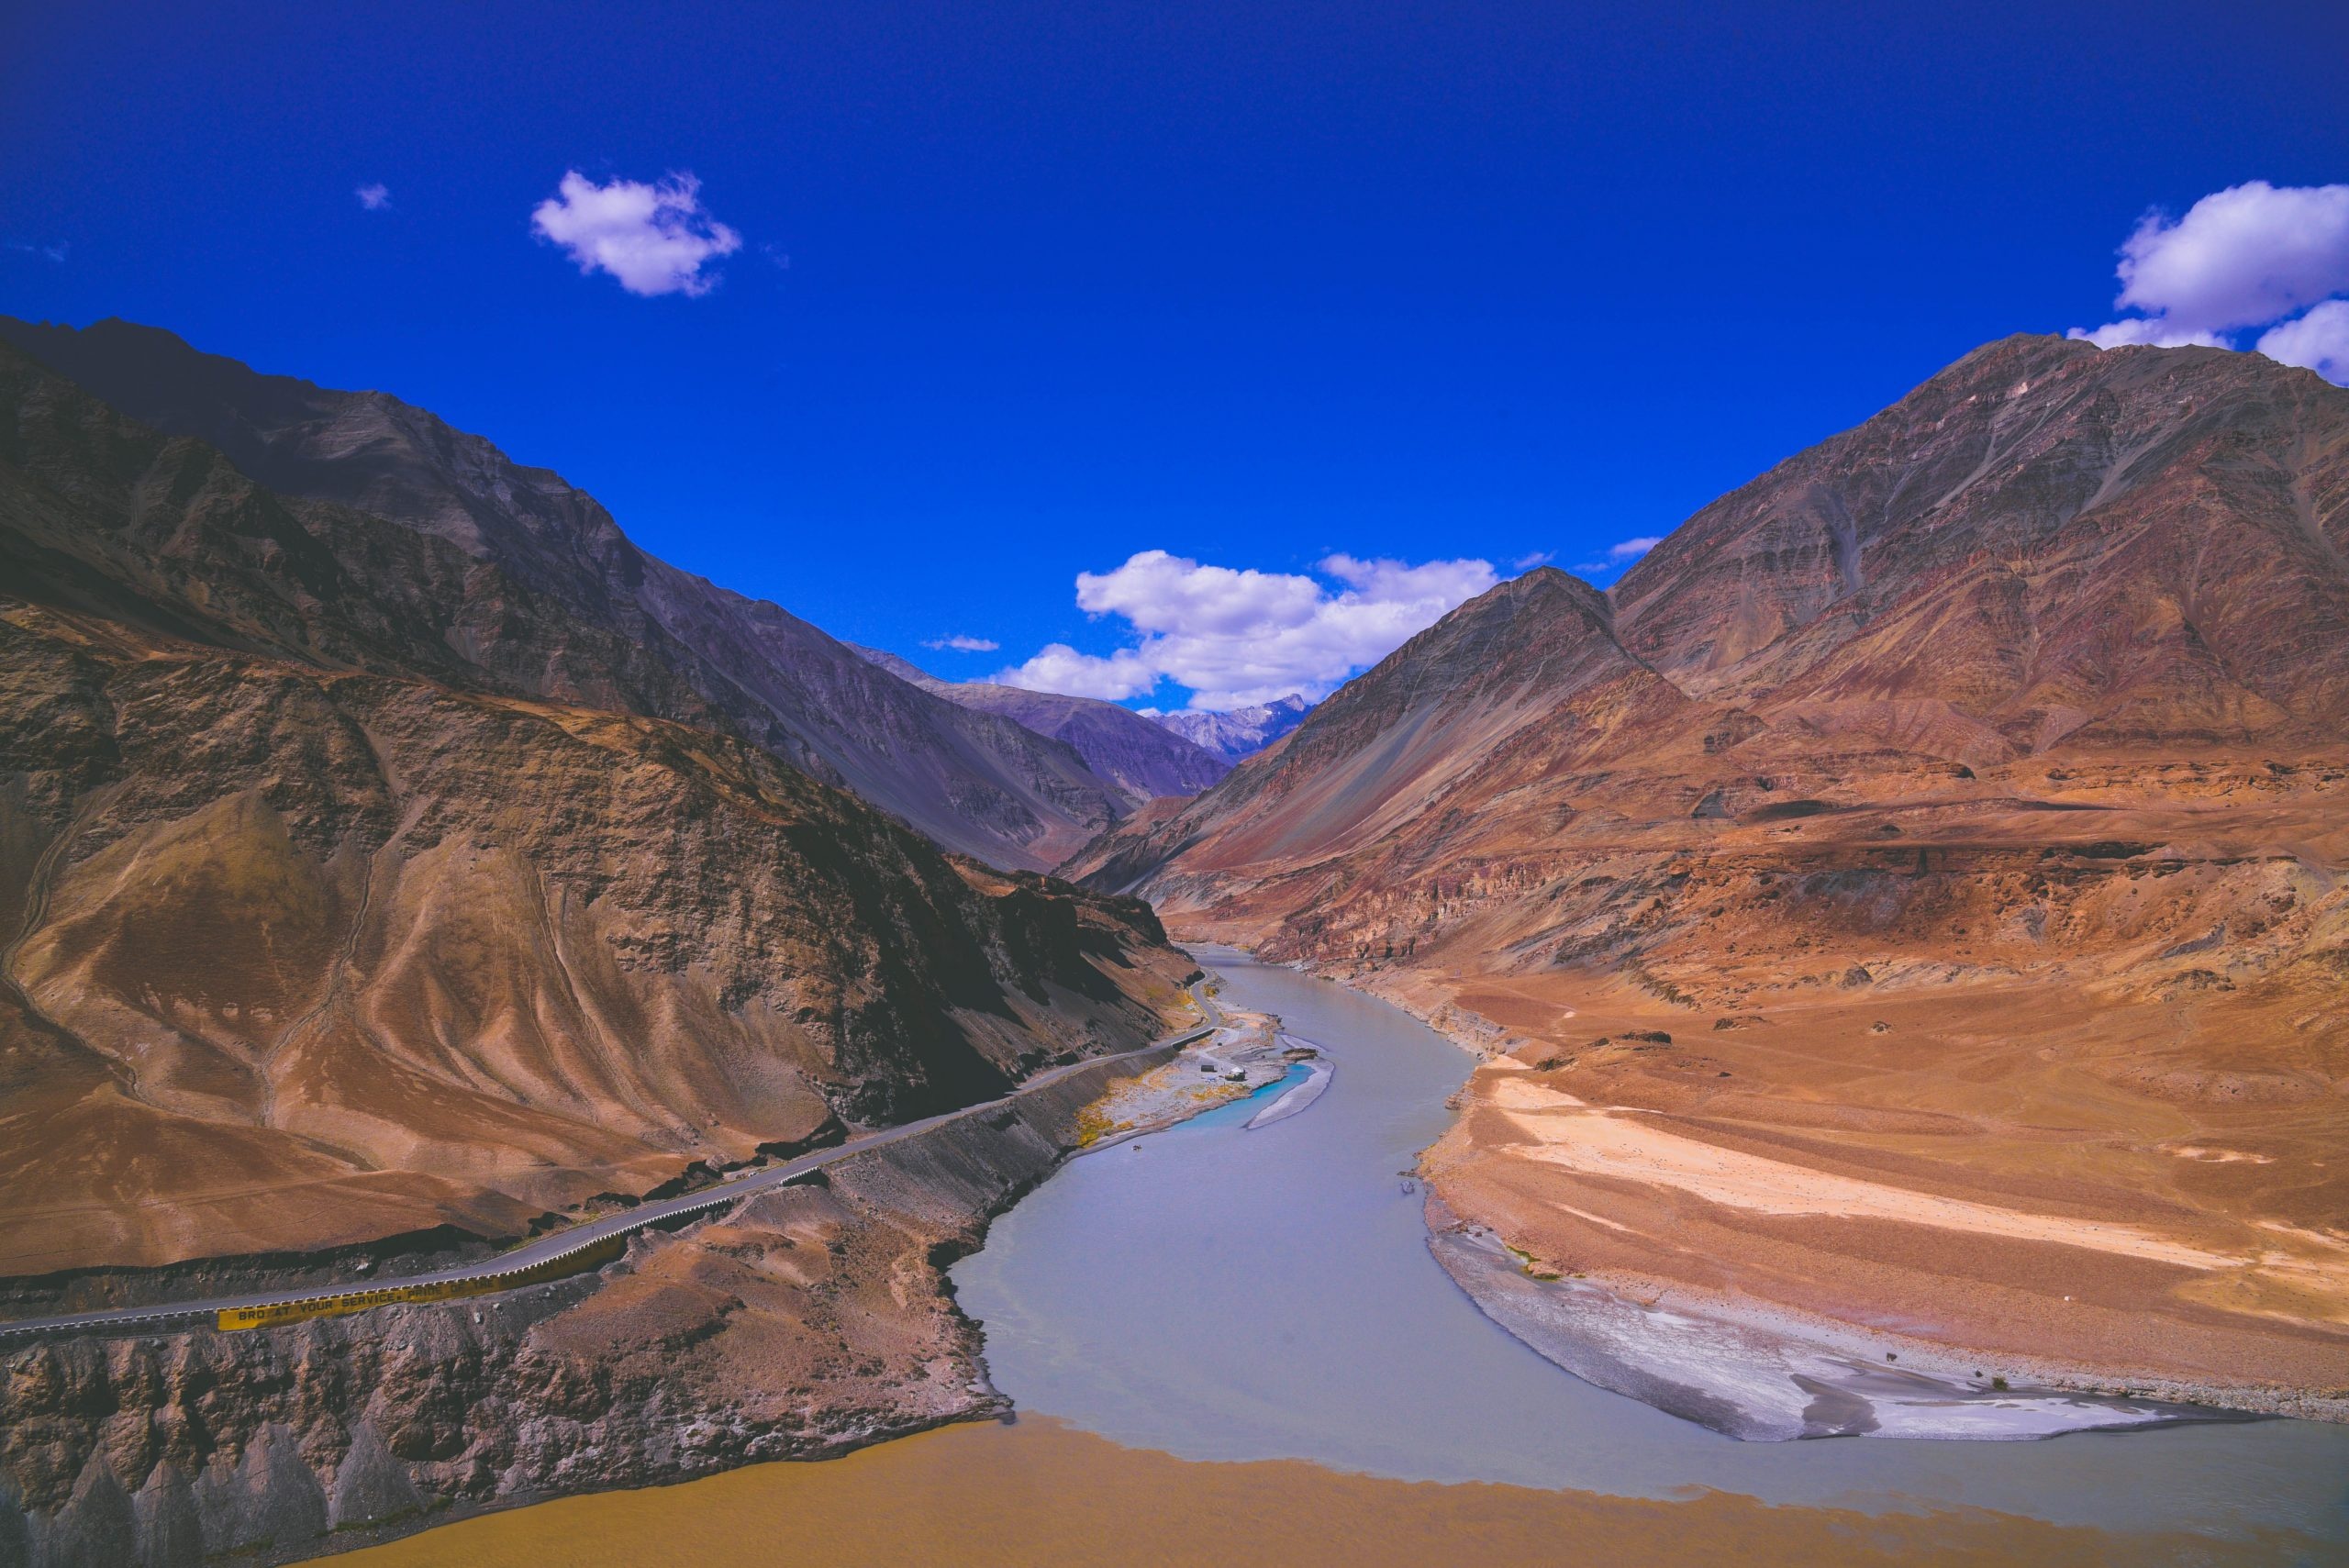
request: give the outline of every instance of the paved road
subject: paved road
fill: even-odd
[[[1029,1093],[1093,1066],[1188,1045],[1214,1032],[1224,1018],[1200,981],[1190,989],[1206,1025],[1126,1052],[1088,1059],[1039,1073],[998,1099],[863,1135],[734,1180],[674,1198],[643,1204],[621,1212],[562,1229],[488,1259],[432,1273],[393,1279],[369,1279],[157,1306],[108,1308],[0,1323],[0,1343],[44,1334],[106,1329],[160,1329],[213,1318],[221,1309],[271,1306],[349,1291],[479,1279],[551,1262],[601,1241],[674,1218],[717,1207],[794,1181],[830,1163],[915,1135],[962,1118],[985,1115]]]

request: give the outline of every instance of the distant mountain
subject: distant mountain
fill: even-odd
[[[740,734],[825,782],[844,786],[944,845],[1003,866],[1044,870],[1127,810],[1129,795],[1096,777],[1074,751],[1010,720],[913,689],[774,604],[750,599],[652,559],[629,541],[602,506],[551,472],[518,465],[490,443],[384,393],[333,391],[196,351],[171,333],[109,319],[83,330],[0,317],[0,336],[142,424],[217,446],[237,468],[304,511],[328,503],[401,525],[442,545],[443,578],[429,587],[370,578],[365,589],[384,601],[431,595],[441,640],[462,663],[530,694],[697,724],[719,716]],[[479,584],[468,581],[462,561],[495,568]]]
[[[0,343],[0,1276],[343,1244],[452,1224],[493,1237],[605,1192],[640,1193],[685,1171],[970,1102],[1054,1062],[1149,1039],[1189,968],[1145,906],[948,855],[888,816],[755,744],[781,725],[663,628],[711,617],[769,691],[801,673],[751,652],[796,647],[818,672],[851,666],[829,688],[891,745],[987,760],[1021,754],[975,746],[997,726],[1046,757],[1067,749],[912,689],[796,623],[649,562],[583,497],[398,405],[250,379],[245,390],[332,410],[328,428],[303,432],[284,406],[250,405],[279,442],[221,417],[250,457],[418,517],[427,496],[446,503],[430,530],[333,501],[280,496],[205,441],[146,428],[16,349]],[[331,454],[348,439],[364,484]]]
[[[883,651],[851,645],[859,654],[912,684],[964,706],[1005,717],[1041,735],[1070,744],[1097,775],[1115,785],[1134,806],[1163,796],[1189,796],[1209,786],[1230,772],[1229,762],[1130,710],[1107,702],[985,683],[950,683],[937,679],[904,659]]]
[[[1314,707],[1300,695],[1293,694],[1274,702],[1225,712],[1183,711],[1154,716],[1154,722],[1233,763],[1267,747],[1295,728]]]

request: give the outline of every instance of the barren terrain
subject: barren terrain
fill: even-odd
[[[949,855],[878,810],[745,737],[717,709],[696,726],[637,711],[611,685],[559,698],[505,679],[497,666],[538,649],[560,667],[608,641],[482,562],[465,565],[409,525],[336,506],[296,511],[201,442],[146,429],[9,348],[0,354],[0,1277],[341,1247],[446,1226],[507,1238],[598,1199],[622,1199],[814,1141],[991,1096],[1044,1064],[1140,1044],[1158,1035],[1190,969],[1144,906]],[[506,641],[457,624],[486,613]]]
[[[1232,941],[1374,987],[1490,1054],[1426,1166],[1442,1197],[1553,1271],[1790,1310],[2116,1386],[2160,1382],[2232,1402],[2340,1413],[2349,1374],[2349,395],[2250,355],[2118,350],[2018,338],[1977,351],[1887,411],[1700,512],[1606,595],[1545,568],[1454,611],[1198,800],[1105,834],[1071,869],[1152,897],[1177,935]]]

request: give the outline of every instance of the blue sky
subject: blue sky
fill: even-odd
[[[0,311],[81,323],[119,314],[266,369],[398,393],[592,490],[655,553],[962,678],[1065,645],[1076,683],[1138,703],[1255,692],[1232,647],[1278,641],[1217,606],[1290,606],[1301,669],[1370,647],[1408,606],[1474,589],[1473,569],[1377,576],[1373,563],[1596,562],[1879,406],[1983,339],[2114,320],[2116,250],[2143,217],[2257,179],[2296,188],[2349,180],[2349,13],[2338,5],[2017,7],[1382,5],[912,5],[456,6],[10,7],[0,48]],[[531,228],[569,172],[593,187],[697,179],[693,233],[738,239],[690,273],[699,293],[635,294]],[[1106,662],[1174,635],[1200,639],[1190,673],[1139,693]],[[999,642],[996,651],[925,648],[953,635]],[[1234,573],[1186,578],[1165,558]]]

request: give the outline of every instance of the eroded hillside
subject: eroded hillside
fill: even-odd
[[[347,506],[291,506],[200,441],[146,429],[23,357],[0,349],[0,934],[8,982],[0,1025],[0,1275],[314,1247],[449,1224],[499,1236],[600,1193],[640,1193],[688,1172],[995,1094],[1040,1064],[1149,1040],[1188,970],[1145,906],[950,858],[876,810],[783,762],[706,709],[699,727],[640,713],[616,691],[579,689],[559,701],[475,660],[478,626],[518,625],[541,639],[569,624],[543,593],[435,537]]]

